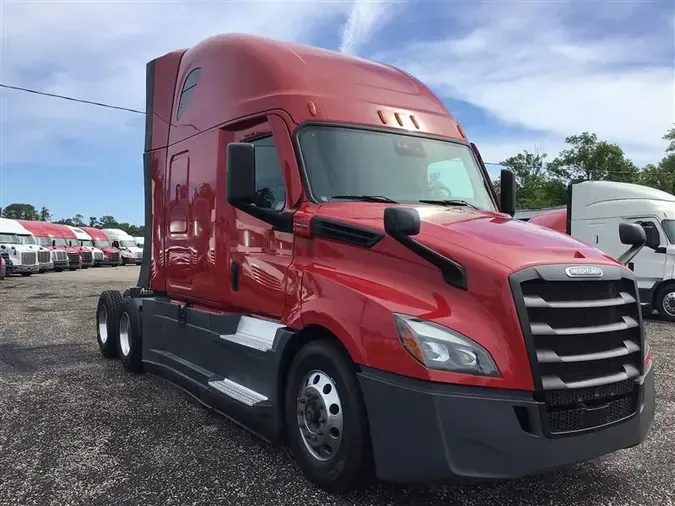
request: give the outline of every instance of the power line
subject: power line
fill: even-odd
[[[140,110],[93,101],[66,96],[58,94],[49,93],[23,87],[9,85],[0,83],[0,87],[3,88],[26,92],[37,95],[44,96],[66,100],[78,103],[82,103],[112,109],[125,111],[145,115],[146,113]],[[484,162],[485,165],[504,166],[502,163],[492,162]],[[664,174],[672,174],[668,172],[652,172],[651,174],[657,175]],[[631,173],[629,172],[614,172],[614,174]]]
[[[36,90],[22,87],[7,85],[0,82],[0,87],[34,94],[44,96],[66,100],[79,103],[83,103],[111,109],[120,110],[145,115],[145,112],[136,109],[124,107],[93,101],[86,100],[57,94],[43,92]]]

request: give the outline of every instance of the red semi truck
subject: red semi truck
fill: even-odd
[[[269,441],[287,440],[304,475],[330,492],[349,489],[372,468],[379,479],[399,482],[518,477],[590,459],[643,442],[654,418],[654,378],[651,355],[644,334],[634,275],[625,265],[576,240],[514,219],[514,174],[501,172],[501,198],[497,197],[480,154],[439,99],[419,80],[396,68],[329,51],[247,35],[221,35],[154,59],[147,65],[147,104],[144,164],[146,237],[143,262],[136,288],[101,293],[96,314],[98,344],[104,357],[120,358],[126,370],[164,375],[207,405]],[[645,244],[643,229],[625,224],[619,232],[631,255]]]
[[[76,240],[76,236],[71,230],[64,226],[47,222],[43,222],[44,229],[52,241],[52,244],[55,249],[65,251],[68,258],[68,269],[72,271],[87,267],[83,263],[82,254],[81,256],[80,248],[71,246],[71,242]]]
[[[115,266],[120,265],[121,260],[120,257],[120,250],[112,246],[110,241],[102,230],[94,227],[79,227],[92,237],[93,245],[103,251],[104,258],[103,265],[111,265]]]

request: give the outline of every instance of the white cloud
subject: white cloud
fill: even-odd
[[[341,52],[352,54],[356,54],[360,46],[368,42],[375,32],[390,21],[395,12],[397,7],[402,5],[402,2],[395,3],[390,1],[362,0],[353,0],[353,4],[346,23],[343,28],[340,49]]]
[[[136,2],[26,2],[3,3],[0,30],[0,72],[3,82],[54,93],[144,110],[145,84],[145,63],[153,58],[178,48],[189,47],[205,38],[218,33],[246,32],[278,39],[311,43],[326,23],[343,20],[350,6],[334,2],[200,2],[196,1]],[[82,156],[91,156],[95,149],[105,153],[128,149],[127,139],[137,143],[139,157],[142,144],[142,118],[129,113],[109,110],[2,89],[0,93],[0,143],[1,149],[0,167],[28,161],[55,165],[54,152],[62,152],[57,164],[83,163]],[[91,140],[91,153],[86,154],[58,149],[61,142],[70,140]]]
[[[595,39],[581,40],[562,21],[573,5],[562,2],[534,2],[500,3],[490,2],[489,6],[460,12],[455,19],[467,27],[466,32],[437,41],[413,43],[377,57],[408,70],[443,95],[468,102],[483,109],[501,121],[541,132],[538,136],[556,140],[561,147],[563,137],[587,130],[597,133],[600,138],[620,144],[635,161],[654,162],[664,155],[665,143],[661,138],[674,119],[674,99],[672,56],[668,65],[663,56],[672,55],[672,35],[648,33],[640,37],[609,35],[598,30]],[[632,9],[624,9],[624,15],[635,15]],[[607,9],[607,3],[598,2],[599,9]]]

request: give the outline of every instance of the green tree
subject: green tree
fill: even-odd
[[[39,221],[39,214],[33,205],[22,203],[13,203],[2,209],[2,217],[10,219],[21,219],[35,221]]]
[[[662,190],[670,193],[675,194],[675,151],[662,159],[658,165],[651,164],[644,167],[640,174],[640,184]]]
[[[44,221],[46,222],[51,221],[52,216],[51,213],[47,207],[42,206],[38,214],[39,216],[39,221]]]
[[[513,171],[517,181],[516,198],[517,209],[550,207],[564,204],[566,189],[564,182],[550,173],[546,163],[547,154],[537,152],[531,153],[526,150],[501,162],[503,166]]]
[[[113,216],[107,215],[99,218],[99,226],[102,228],[118,228],[118,223]]]
[[[587,132],[581,134],[567,137],[564,141],[571,146],[563,151],[548,165],[550,172],[566,183],[583,181],[600,180],[629,182],[637,182],[639,175],[639,170],[632,161],[626,158],[624,152],[618,145],[604,141],[599,141],[596,134]]]
[[[663,137],[664,140],[668,140],[669,144],[665,151],[668,153],[675,153],[675,125],[673,125]]]
[[[99,226],[99,222],[97,217],[91,216],[89,218],[89,226],[92,227],[97,227]]]
[[[80,226],[85,226],[84,217],[84,216],[78,213],[74,216],[73,216],[72,220],[73,226],[82,227]]]

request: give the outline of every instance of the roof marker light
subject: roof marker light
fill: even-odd
[[[419,130],[419,125],[416,119],[413,115],[410,115],[410,119],[413,124],[417,130],[418,128]]]
[[[309,111],[312,116],[316,116],[317,113],[316,106],[313,101],[309,101],[308,103],[308,107]]]
[[[395,113],[394,115],[397,121],[400,126],[403,126],[403,122],[401,118],[399,113]]]
[[[383,124],[387,124],[387,121],[382,110],[378,110],[377,112],[379,117]]]

